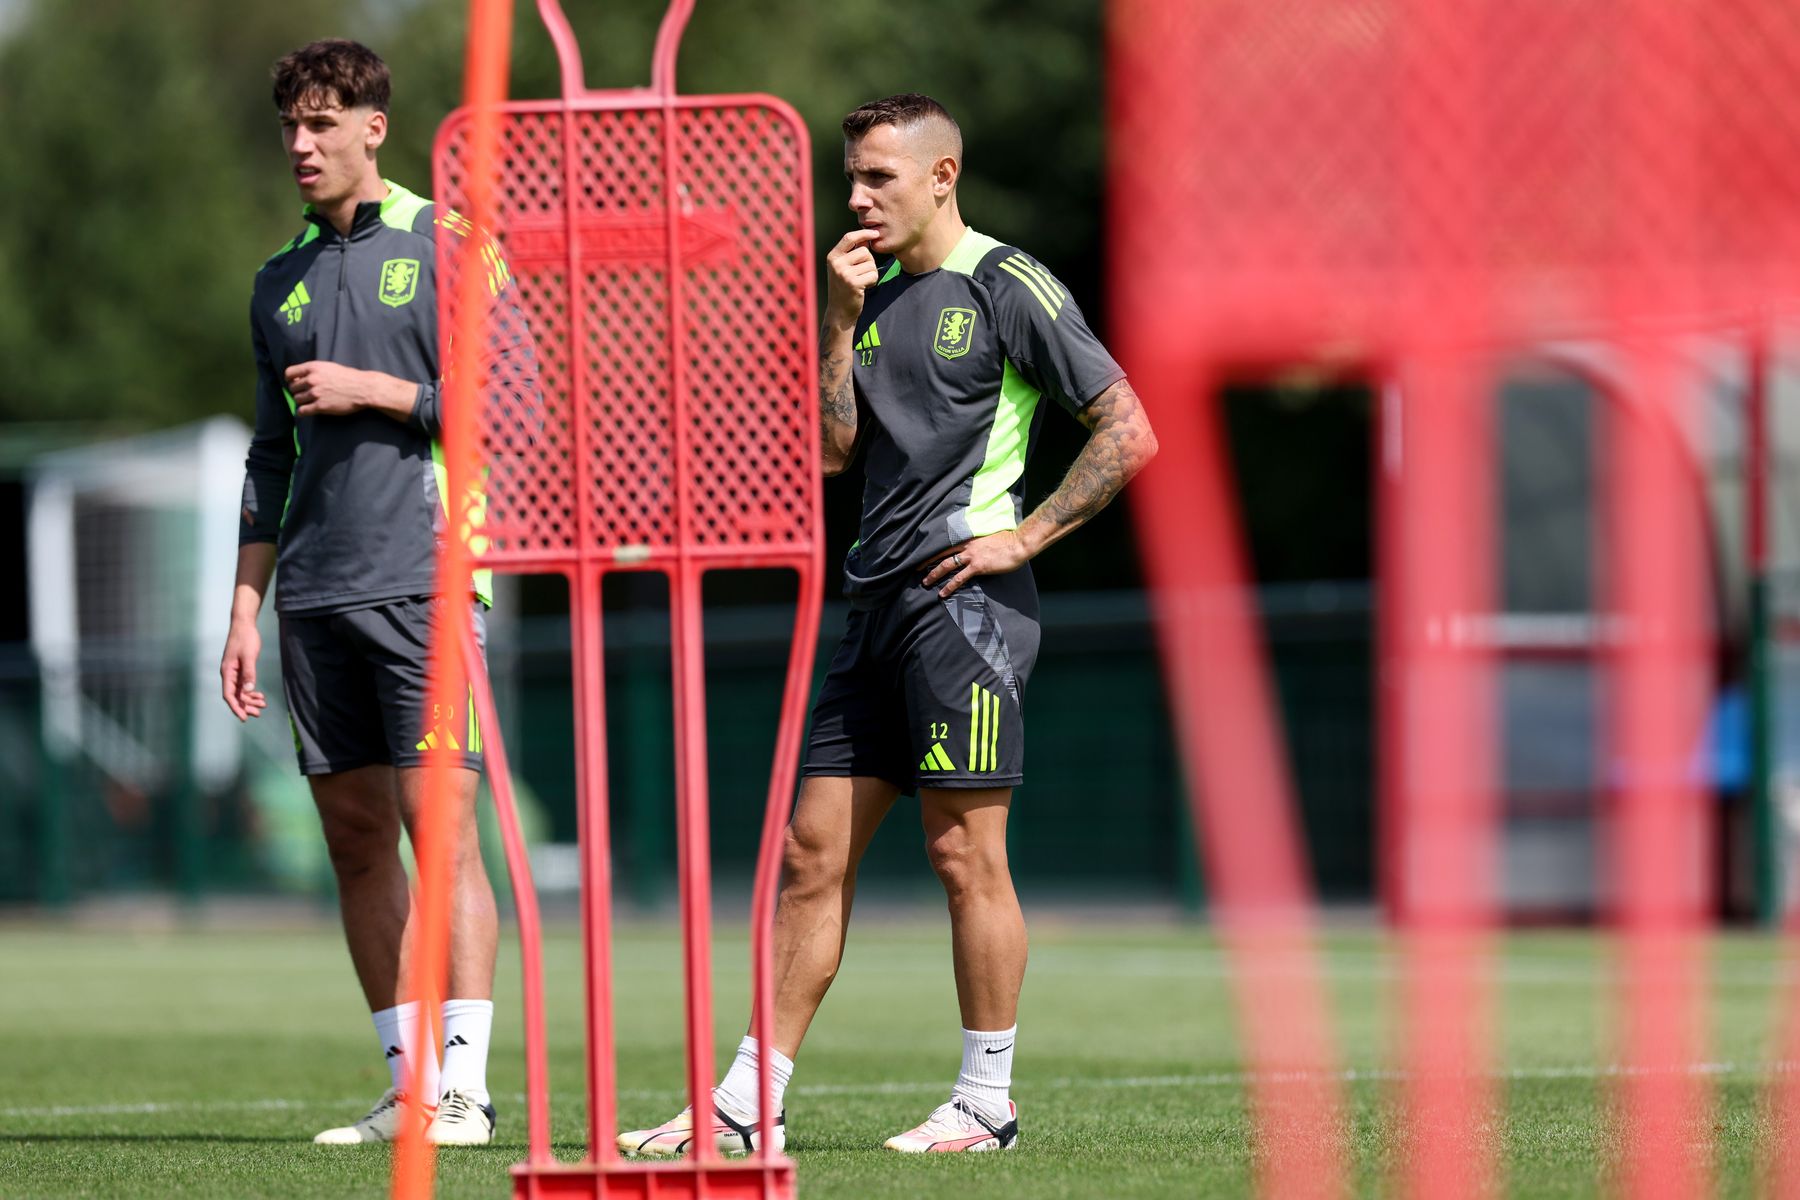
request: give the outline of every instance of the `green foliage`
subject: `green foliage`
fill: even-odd
[[[466,5],[457,0],[315,0],[303,6],[196,0],[151,5],[135,0],[25,0],[26,12],[0,51],[0,212],[0,362],[0,419],[125,417],[151,426],[249,408],[250,366],[245,307],[254,270],[298,228],[297,203],[268,99],[267,66],[283,52],[315,37],[340,34],[366,41],[387,57],[396,75],[391,138],[382,156],[386,173],[421,190],[428,189],[432,131],[460,96]],[[969,163],[963,210],[975,226],[1028,247],[1060,272],[1091,311],[1098,281],[1100,127],[1098,5],[1091,0],[973,0],[949,10],[862,0],[779,0],[753,5],[701,0],[685,40],[679,81],[683,92],[772,92],[793,104],[813,130],[820,238],[848,228],[837,121],[860,101],[895,91],[924,90],[944,100],[965,126]],[[593,88],[645,85],[662,0],[600,4],[567,0]],[[531,2],[516,3],[514,96],[557,95],[556,59]]]
[[[247,407],[249,364],[246,309],[251,274],[294,223],[294,205],[269,107],[265,65],[344,5],[327,2],[300,8],[219,3],[145,5],[132,0],[91,0],[78,5],[38,2],[0,53],[0,199],[0,355],[0,416],[11,419],[116,417],[157,425]]]

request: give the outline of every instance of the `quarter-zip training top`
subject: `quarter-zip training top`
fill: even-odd
[[[308,227],[268,260],[256,277],[250,309],[256,365],[256,426],[247,457],[239,542],[278,542],[275,607],[287,614],[340,612],[436,591],[436,547],[445,527],[443,459],[439,445],[443,373],[439,359],[436,244],[439,229],[461,238],[481,236],[480,261],[492,296],[486,352],[489,398],[516,413],[541,412],[536,358],[515,285],[497,247],[460,215],[389,181],[386,199],[358,205],[347,237],[307,205]],[[314,360],[389,374],[419,385],[414,410],[404,423],[368,409],[344,416],[298,417],[284,381],[287,368]],[[476,589],[486,600],[485,573],[480,572]]]

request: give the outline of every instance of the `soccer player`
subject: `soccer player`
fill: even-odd
[[[789,828],[774,936],[775,1044],[768,1049],[777,1112],[776,1149],[786,1142],[782,1097],[805,1033],[840,965],[860,857],[898,796],[917,792],[929,859],[948,896],[963,1049],[962,1068],[946,1099],[917,1127],[886,1140],[903,1152],[993,1150],[1014,1146],[1020,1125],[1009,1092],[1028,936],[1007,865],[1005,832],[1013,790],[1023,779],[1022,700],[1040,642],[1031,559],[1098,513],[1155,453],[1156,441],[1136,395],[1058,280],[1035,258],[964,225],[956,200],[963,146],[957,124],[940,104],[922,95],[899,95],[861,106],[843,121],[849,206],[859,222],[827,255],[828,298],[821,339],[821,428],[825,474],[838,474],[862,448],[866,475],[859,539],[845,562],[848,626],[816,701],[798,802]],[[1071,412],[1091,433],[1060,486],[1026,515],[1022,473],[1047,399]],[[714,1096],[709,1131],[723,1150],[752,1150],[758,1115],[758,1040],[747,1036]],[[662,1126],[621,1135],[626,1153],[662,1156],[683,1153],[695,1133],[687,1111]]]
[[[479,855],[475,806],[482,737],[471,707],[448,707],[426,718],[428,648],[444,599],[436,593],[436,543],[445,533],[447,507],[438,445],[441,405],[435,239],[477,237],[467,220],[381,177],[376,156],[388,132],[389,70],[376,53],[353,41],[324,39],[292,52],[273,66],[273,90],[287,156],[308,223],[256,275],[250,314],[256,365],[255,431],[247,458],[236,581],[221,672],[224,701],[241,721],[262,715],[268,701],[257,687],[258,615],[274,569],[283,679],[300,770],[308,778],[335,873],[350,957],[370,1008],[392,1085],[365,1117],[314,1138],[327,1145],[383,1142],[396,1136],[415,1061],[427,1059],[429,1135],[438,1144],[488,1143],[496,1120],[485,1083],[497,925],[494,896]],[[423,762],[433,753],[450,754],[456,780],[450,961],[441,1070],[418,1005],[404,997],[411,905],[398,837],[414,829],[424,788]],[[525,405],[536,401],[536,358],[497,248],[480,248],[494,305],[488,347],[490,389]],[[479,637],[487,587],[478,575],[475,596],[449,599],[472,604]]]

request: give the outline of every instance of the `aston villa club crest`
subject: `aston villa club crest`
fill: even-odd
[[[419,271],[419,260],[407,258],[388,259],[383,265],[381,271],[379,298],[383,303],[393,307],[404,306],[413,300],[416,295]]]
[[[942,310],[933,347],[937,354],[947,359],[956,359],[967,353],[971,344],[976,315],[975,309],[951,307]]]

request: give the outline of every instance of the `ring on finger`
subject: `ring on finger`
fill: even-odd
[[[953,564],[959,569],[963,566],[963,563],[959,552],[953,555],[952,560]]]

